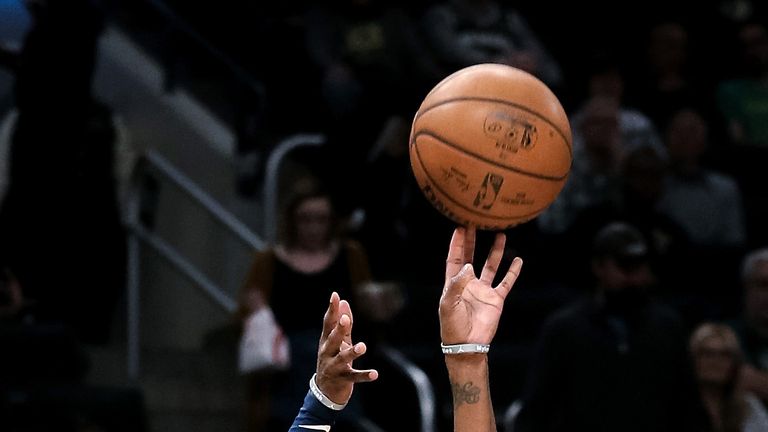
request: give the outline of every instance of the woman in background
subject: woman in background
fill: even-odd
[[[306,386],[316,368],[317,339],[323,328],[316,318],[325,310],[330,294],[335,291],[344,298],[357,299],[357,289],[371,278],[366,252],[358,242],[344,237],[334,207],[331,194],[314,181],[303,181],[296,184],[285,202],[279,239],[275,245],[256,253],[240,296],[239,317],[244,324],[250,314],[264,305],[270,305],[277,322],[282,328],[290,343],[291,367],[285,373],[252,375],[249,380],[249,430],[263,430],[264,416],[270,416],[270,430],[287,430],[306,393]],[[352,409],[346,417],[353,418],[356,413],[352,402]]]
[[[757,432],[768,431],[768,415],[760,401],[753,395],[740,388],[739,381],[742,362],[742,354],[735,334],[728,326],[710,323],[703,323],[693,332],[690,342],[690,349],[693,357],[696,375],[702,399],[709,414],[713,432]]]

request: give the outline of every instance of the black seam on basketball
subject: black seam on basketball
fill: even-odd
[[[546,117],[539,113],[523,105],[501,99],[478,97],[459,97],[445,100],[425,108],[419,110],[414,118],[413,123],[414,123],[423,115],[429,111],[440,106],[454,102],[469,101],[475,101],[497,103],[506,105],[520,109],[539,118],[543,121],[551,126],[561,137],[565,142],[572,159],[572,144],[561,129]]]
[[[563,176],[550,176],[526,171],[521,169],[500,164],[497,162],[476,153],[470,151],[446,139],[433,131],[426,129],[422,129],[413,136],[413,141],[415,142],[419,136],[424,135],[430,136],[436,139],[442,143],[454,149],[497,167],[517,173],[532,177],[537,179],[549,181],[561,181],[566,179],[570,172],[570,167]]]
[[[468,207],[452,198],[434,179],[426,168],[421,158],[418,145],[414,136],[413,143],[413,147],[416,152],[418,163],[433,187],[437,190],[447,199],[455,204],[459,207],[479,216],[492,219],[506,220],[510,217],[495,216],[480,212]],[[529,219],[539,214],[547,208],[552,203],[546,203],[548,204],[533,212],[518,216],[513,216],[516,218],[524,218],[528,217]],[[520,223],[527,221],[527,220],[519,222]]]

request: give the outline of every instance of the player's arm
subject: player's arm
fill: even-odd
[[[454,432],[475,432],[496,431],[496,426],[489,386],[489,376],[487,350],[496,332],[505,299],[516,280],[522,267],[522,259],[515,258],[503,279],[497,287],[491,287],[504,253],[505,237],[503,233],[498,233],[493,246],[482,269],[480,277],[476,277],[472,263],[475,240],[475,229],[459,227],[454,231],[446,263],[445,285],[441,296],[439,310],[441,337],[444,348],[446,363],[453,393],[454,411]]]
[[[299,412],[288,432],[303,432],[309,430],[329,431],[339,413],[350,399],[355,383],[372,381],[378,378],[378,372],[374,370],[357,370],[352,367],[353,361],[365,353],[366,347],[364,343],[353,344],[351,337],[353,318],[351,309],[347,300],[341,300],[335,291],[331,297],[329,306],[324,318],[322,334],[320,338],[316,373],[310,381],[310,389]]]

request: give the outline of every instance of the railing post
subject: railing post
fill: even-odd
[[[267,161],[265,173],[265,179],[263,187],[264,211],[264,220],[263,233],[266,241],[273,244],[276,240],[277,226],[277,191],[279,180],[279,172],[283,160],[287,154],[296,148],[306,146],[317,146],[322,145],[325,141],[325,136],[317,134],[297,134],[289,137],[280,142],[272,151]]]
[[[133,172],[126,202],[127,206],[124,212],[125,226],[129,227],[129,235],[127,243],[127,340],[127,372],[129,379],[135,380],[139,379],[140,365],[140,271],[140,244],[136,234],[130,228],[139,222],[141,188],[140,180],[145,164],[143,160],[139,160]]]
[[[135,234],[131,233],[128,239],[128,265],[127,310],[127,370],[129,379],[133,380],[137,380],[139,376],[140,366],[140,341],[139,337],[140,327],[140,281],[140,248],[139,241]]]

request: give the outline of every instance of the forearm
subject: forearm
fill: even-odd
[[[340,411],[336,411],[326,407],[309,391],[303,405],[288,432],[299,432],[310,429],[315,430],[325,430],[317,428],[322,426],[329,427],[334,425],[336,418]]]
[[[445,359],[451,385],[453,397],[454,432],[480,432],[495,431],[496,427],[489,386],[488,358],[486,354],[464,354],[460,355],[447,355]]]

